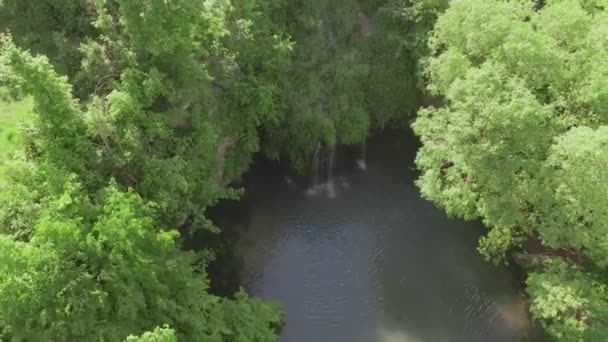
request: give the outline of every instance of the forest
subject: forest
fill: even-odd
[[[282,325],[290,320],[278,303],[253,298],[242,289],[227,297],[212,290],[216,280],[208,270],[219,252],[212,243],[192,251],[183,241],[196,234],[212,241],[224,231],[207,213],[224,200],[238,200],[246,190],[237,184],[258,158],[284,161],[304,179],[317,172],[319,155],[332,155],[338,146],[363,146],[369,135],[389,127],[413,128],[421,143],[416,160],[421,195],[452,217],[483,222],[488,233],[479,240],[478,253],[489,263],[518,265],[525,273],[525,292],[530,313],[552,341],[602,341],[608,334],[608,49],[608,0],[30,0],[0,0],[0,341],[276,341]]]

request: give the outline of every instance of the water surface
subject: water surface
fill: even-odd
[[[367,171],[357,168],[354,159],[348,157],[340,163],[343,167],[334,173],[336,195],[333,199],[321,194],[313,196],[293,183],[277,166],[259,165],[245,180],[247,192],[240,211],[232,213],[238,218],[240,231],[235,254],[240,261],[239,276],[251,294],[263,299],[280,301],[286,313],[286,322],[279,341],[290,342],[329,341],[333,342],[502,341],[519,341],[528,328],[525,306],[514,270],[507,268],[497,268],[483,261],[476,250],[478,237],[486,231],[480,224],[447,218],[441,211],[422,198],[414,183],[416,175],[413,165],[417,143],[409,132],[388,132],[371,140],[367,149]]]

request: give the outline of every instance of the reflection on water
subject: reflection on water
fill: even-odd
[[[448,219],[443,213],[421,198],[414,182],[416,175],[412,167],[417,142],[405,132],[389,132],[371,141],[367,148],[368,159],[365,170],[357,167],[355,160],[343,162],[344,168],[335,175],[331,197],[301,189],[276,168],[261,168],[248,177],[244,213],[238,216],[242,225],[237,251],[242,264],[240,272],[242,280],[252,294],[261,298],[280,300],[287,314],[287,320],[279,340],[287,342],[328,341],[334,342],[503,341],[517,341],[530,330],[525,301],[518,293],[517,281],[512,269],[496,268],[482,261],[476,250],[477,240],[484,230],[479,224]]]
[[[377,340],[379,342],[425,342],[425,340],[417,336],[413,336],[406,331],[400,330],[392,330],[386,327],[382,326],[377,329],[378,333]],[[436,340],[438,342],[448,342],[450,341],[447,337]]]

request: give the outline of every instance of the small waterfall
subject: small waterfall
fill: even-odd
[[[366,153],[366,140],[364,140],[361,145],[361,155],[359,159],[357,159],[357,166],[362,170],[367,170]]]
[[[311,174],[311,184],[313,187],[317,184],[319,183],[319,173],[320,163],[321,147],[320,143],[318,143],[313,156],[313,160]]]
[[[308,195],[315,195],[321,192],[325,192],[328,197],[332,198],[336,196],[333,176],[334,162],[336,149],[335,145],[324,147],[319,143],[313,155],[311,174],[311,184],[307,192]]]
[[[335,145],[329,146],[329,150],[327,154],[327,159],[326,163],[327,163],[326,181],[328,181],[332,179],[333,173],[333,167],[335,155]]]
[[[329,151],[327,157],[327,173],[326,182],[325,186],[328,197],[332,198],[336,197],[333,175],[334,162],[335,158],[335,151],[336,149],[335,144],[329,147]]]

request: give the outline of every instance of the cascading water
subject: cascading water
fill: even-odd
[[[307,193],[310,195],[316,195],[320,193],[324,193],[331,198],[335,197],[336,195],[333,177],[333,172],[336,147],[332,145],[324,147],[319,143],[313,155],[311,175],[311,183]]]
[[[336,195],[333,176],[333,172],[335,156],[335,149],[336,151],[335,145],[331,145],[327,154],[327,175],[325,185],[325,189],[328,197],[334,198]]]
[[[357,159],[357,166],[362,170],[367,170],[366,153],[366,140],[364,140],[361,145],[361,155],[359,159]]]
[[[313,160],[311,174],[311,186],[313,187],[319,183],[319,177],[318,179],[319,174],[320,162],[321,147],[320,143],[318,143],[313,156]]]

